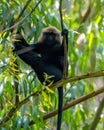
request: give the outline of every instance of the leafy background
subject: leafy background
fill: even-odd
[[[47,90],[47,92],[43,92],[37,97],[29,96],[33,93],[40,90],[46,87],[41,85],[32,69],[16,56],[13,52],[12,37],[13,31],[9,27],[20,21],[29,14],[37,1],[36,0],[1,0],[0,3],[0,121],[3,123],[0,123],[0,129],[3,130],[11,129],[21,130],[19,129],[30,130],[34,129],[39,130],[54,130],[56,127],[56,122],[57,118],[55,116],[47,120],[43,120],[43,115],[48,113],[57,108],[57,90]],[[104,66],[104,4],[104,0],[68,0],[63,0],[63,17],[64,27],[69,30],[69,40],[68,57],[69,61],[68,78],[73,77],[77,75],[103,70]],[[21,32],[29,44],[36,42],[38,38],[42,29],[45,27],[52,25],[56,27],[61,30],[60,18],[59,11],[59,0],[55,1],[56,0],[42,0],[34,12],[30,15],[22,22],[18,26],[21,30]],[[67,110],[63,112],[62,129],[69,130],[89,130],[98,107],[104,95],[102,92],[102,94],[76,105]],[[81,96],[91,93],[104,86],[104,80],[103,76],[96,78],[89,78],[87,79],[69,83],[64,88],[64,104],[70,103],[70,102],[75,100]],[[104,111],[101,111],[100,119],[97,123],[99,124],[96,127],[97,130],[104,130]],[[22,104],[18,110],[14,108],[18,108],[18,102],[25,100],[29,95],[28,102]],[[25,10],[20,18],[17,18],[23,9],[27,2],[28,1],[29,3]],[[36,122],[32,125],[29,124],[31,120]],[[8,113],[12,113],[13,116],[9,115],[7,119]],[[17,100],[19,96],[19,101]],[[14,109],[17,111],[12,111]]]

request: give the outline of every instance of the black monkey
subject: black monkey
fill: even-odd
[[[62,79],[63,75],[64,57],[64,49],[60,31],[54,27],[48,27],[44,29],[43,29],[38,41],[36,44],[28,45],[24,38],[19,34],[18,33],[16,37],[15,35],[15,39],[16,39],[14,43],[15,50],[17,54],[22,60],[33,68],[38,77],[41,82],[42,83],[43,83],[45,79],[44,78],[44,73],[47,73],[48,75],[52,75],[51,81],[56,82]],[[58,90],[58,96],[59,94],[58,101],[58,117],[57,126],[57,130],[60,130],[61,128],[62,109],[63,103],[63,87],[59,87]],[[30,51],[23,53],[20,54],[18,53],[21,49],[31,47],[35,48]],[[62,35],[68,36],[68,32],[67,30],[63,30]],[[47,83],[48,85],[48,80]]]

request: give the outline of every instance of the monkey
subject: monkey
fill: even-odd
[[[63,75],[64,57],[64,44],[61,36],[61,32],[55,27],[51,26],[43,29],[38,39],[37,43],[31,44],[32,45],[27,44],[27,43],[21,34],[19,32],[15,38],[16,39],[13,44],[15,49],[16,54],[27,64],[32,67],[41,83],[43,83],[45,79],[44,78],[44,73],[45,73],[52,76],[50,80],[54,83],[62,79]],[[61,128],[62,113],[63,99],[63,88],[61,85],[58,89],[58,113],[57,126],[57,130],[60,130]],[[33,49],[29,51],[19,54],[18,52],[22,49],[26,48],[28,47],[33,47]],[[62,35],[65,35],[67,38],[68,32],[68,31],[64,29],[62,32]],[[49,81],[46,81],[46,84],[49,84]],[[68,44],[67,47],[68,49]]]

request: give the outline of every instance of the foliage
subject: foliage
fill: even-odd
[[[37,97],[30,96],[31,94],[37,91],[42,90],[46,85],[42,86],[38,80],[32,69],[17,57],[15,55],[13,52],[12,38],[11,37],[13,33],[13,29],[8,31],[3,31],[12,26],[16,22],[20,21],[30,13],[34,5],[37,0],[31,0],[29,4],[20,18],[18,17],[26,3],[26,1],[22,0],[1,0],[0,5],[0,122],[12,108],[18,108],[18,100],[15,99],[19,97],[19,101],[26,99],[29,95],[30,97],[28,102],[23,104],[4,125],[0,126],[0,130],[13,129],[19,130],[21,129],[28,130],[37,129],[41,130],[43,129],[47,130],[53,128],[53,126],[56,126],[56,118],[54,117],[44,121],[43,116],[44,114],[48,113],[57,108],[57,93],[47,87],[47,91],[43,92]],[[69,31],[69,50],[68,48],[69,67],[68,71],[69,77],[95,71],[103,70],[104,62],[104,6],[104,0],[71,0],[63,0],[63,11],[64,25]],[[58,8],[59,6],[59,1],[43,0],[38,6],[32,14],[27,17],[24,21],[19,24],[19,28],[25,38],[29,44],[36,41],[42,29],[47,26],[52,25],[56,27],[61,30],[60,17]],[[103,97],[100,95],[84,102],[76,105],[67,110],[63,112],[62,129],[71,130],[88,130],[91,124],[95,114],[97,108],[99,104],[99,100]],[[104,85],[104,81],[103,77],[88,79],[70,83],[66,85],[64,93],[64,105],[72,101],[83,95],[91,92]],[[97,127],[97,130],[103,129],[104,113],[102,113],[101,119]],[[30,125],[32,120],[36,123],[34,125]]]

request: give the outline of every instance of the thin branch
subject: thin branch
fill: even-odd
[[[82,18],[82,22],[81,20],[82,23],[85,22],[90,14],[91,10],[91,9],[90,5],[91,7],[90,3],[86,12]]]
[[[64,60],[63,73],[63,78],[66,78],[67,76],[66,77],[67,73],[67,44],[69,43],[66,43],[67,40],[65,36],[63,37],[64,47]],[[62,0],[60,0],[59,11],[60,15],[61,27],[63,31],[64,28],[63,20],[62,9]]]
[[[19,20],[17,19],[21,19],[19,18],[21,17],[28,6],[30,4],[31,0],[27,0],[27,1],[24,7],[21,12],[16,19],[15,22]]]
[[[91,98],[97,96],[99,94],[103,93],[104,91],[104,86],[99,89],[91,93],[80,97],[74,101],[71,102],[66,104],[65,106],[64,104],[63,111],[64,111],[71,107],[76,105]],[[44,114],[44,119],[47,119],[56,115],[57,114],[57,110],[56,110],[52,112],[45,115]]]
[[[67,44],[69,44],[65,42],[67,41],[65,35],[64,37],[64,60],[63,73],[63,78],[66,78],[67,76],[68,71],[67,73],[68,70],[67,69],[67,60],[68,62],[67,57]]]
[[[34,12],[36,8],[40,3],[42,0],[39,0],[35,5],[29,14],[26,15],[23,19],[16,23],[12,26],[6,29],[1,32],[0,33],[3,33],[17,27],[17,26],[23,22]]]
[[[60,0],[59,9],[60,17],[61,25],[62,31],[64,27],[63,22],[62,9],[62,0]]]
[[[50,86],[50,88],[53,88],[51,89],[56,88],[62,86],[62,85],[67,83],[70,82],[74,82],[84,79],[98,77],[104,76],[104,71],[103,70],[101,71],[94,72],[92,73],[88,73],[83,75],[77,76],[70,78],[65,79],[67,80],[62,79],[62,80]],[[16,111],[20,109],[22,105],[23,105],[30,101],[30,99],[29,101],[30,97],[35,96],[33,97],[38,97],[40,93],[41,95],[42,91],[46,91],[46,89],[45,89],[41,91],[38,91],[32,94],[26,98],[22,101],[15,105],[17,106],[12,108],[11,109],[7,114],[2,120],[1,122],[0,120],[0,126],[6,125],[5,124],[6,122],[10,120],[13,115],[14,115]],[[102,90],[101,92],[103,92]]]
[[[49,87],[50,89],[54,89],[64,85],[65,84],[78,81],[81,80],[89,78],[92,78],[104,76],[104,71],[96,71],[98,72],[88,73],[83,75],[77,76],[71,78],[63,79],[54,84],[53,84]],[[43,91],[47,91],[47,89],[43,89],[43,90],[38,91],[30,95],[22,101],[19,103],[22,105],[28,102],[30,98],[30,97],[34,96],[32,97],[38,97]]]
[[[101,101],[96,113],[93,121],[91,126],[89,130],[95,130],[100,119],[100,117],[104,108],[104,96],[103,99]]]
[[[49,87],[52,88],[56,88],[61,86],[70,82],[74,82],[85,79],[90,78],[99,77],[104,76],[104,70],[100,70],[102,71],[99,71],[88,73],[81,75],[76,76],[64,79],[61,80],[57,82],[51,86]]]
[[[85,101],[91,98],[97,96],[98,94],[100,94],[104,92],[104,86],[98,89],[99,89],[91,93],[80,97],[74,101],[72,101],[72,102],[68,103],[66,105],[64,105],[63,110],[64,111],[84,101]],[[55,110],[45,115],[45,114],[43,118],[45,120],[50,118],[58,114],[58,110]],[[29,125],[33,125],[35,123],[34,121],[30,121]],[[104,104],[104,101],[103,101],[103,104]],[[91,130],[94,130],[94,129],[91,129]],[[104,105],[103,105],[104,108]],[[104,100],[104,99],[103,99]]]

